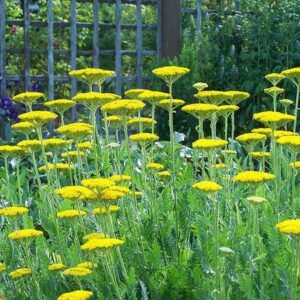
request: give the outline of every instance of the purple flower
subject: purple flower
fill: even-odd
[[[41,87],[39,83],[34,83],[31,88],[31,91],[36,92],[40,92],[41,91]]]

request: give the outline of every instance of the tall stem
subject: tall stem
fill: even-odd
[[[294,82],[295,83],[297,88],[296,93],[296,101],[294,113],[295,117],[293,129],[293,132],[296,132],[297,121],[298,113],[299,100],[300,88],[300,83],[296,83]]]

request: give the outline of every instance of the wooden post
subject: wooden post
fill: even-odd
[[[202,32],[202,0],[197,0],[196,7],[196,11],[197,15],[196,19],[197,25],[196,23],[197,33],[200,35]]]
[[[121,95],[121,86],[122,76],[121,71],[122,73],[122,66],[121,68],[122,63],[121,42],[121,8],[122,10],[121,0],[116,0],[115,15],[116,24],[115,43],[115,62],[116,82],[116,94]]]
[[[136,69],[137,77],[137,87],[140,88],[142,87],[142,2],[141,0],[137,0],[136,9],[136,18],[137,26],[136,37],[137,57],[137,71]]]
[[[6,14],[6,0],[0,0],[0,69],[1,87],[0,96],[5,98],[6,94],[6,76],[5,72],[6,58],[6,43],[5,36],[6,30],[5,31]]]
[[[93,67],[95,68],[99,68],[99,0],[93,0]]]
[[[47,3],[47,20],[48,40],[48,99],[53,101],[54,97],[54,66],[53,45],[53,0],[48,0]]]
[[[23,10],[24,18],[24,71],[25,81],[24,79],[25,87],[25,91],[30,91],[31,89],[30,74],[30,42],[29,38],[30,28],[30,23],[29,8],[30,0],[24,0]]]
[[[160,0],[162,9],[161,10],[160,18],[161,26],[161,32],[160,36],[161,36],[162,49],[161,53],[162,57],[173,57],[181,53],[181,19],[180,0]]]

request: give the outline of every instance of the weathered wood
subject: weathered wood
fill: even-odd
[[[70,44],[71,56],[71,63],[70,61],[71,66],[71,70],[75,70],[77,65],[76,63],[77,51],[77,27],[76,20],[77,16],[76,11],[76,0],[71,0],[71,12],[70,16],[71,20],[70,19],[71,25],[71,34],[70,38],[71,38]],[[77,83],[75,78],[71,78],[71,97],[72,97],[76,94],[77,84]],[[72,121],[76,120],[77,114],[76,107],[74,106],[71,111],[71,117]]]
[[[121,65],[122,65],[121,41],[121,13],[122,7],[121,0],[116,0],[115,15],[116,24],[115,43],[115,52],[116,50],[115,57],[115,62],[116,82],[116,93],[120,95],[121,95],[121,89],[122,79],[121,75],[122,69]]]
[[[157,51],[158,55],[158,59],[159,61],[162,56],[162,22],[161,18],[162,6],[162,0],[157,0],[157,8],[156,12],[157,20],[156,43]]]
[[[71,26],[71,22],[55,21],[53,24],[54,28],[68,28]],[[31,21],[29,26],[36,27],[47,27],[47,22],[39,21]],[[77,28],[89,28],[93,29],[94,27],[94,23],[77,22]],[[98,23],[99,28],[102,29],[111,29],[115,28],[115,24],[103,23]],[[23,21],[17,20],[7,20],[6,24],[9,25],[16,25],[22,27],[24,25]],[[134,24],[121,24],[121,29],[128,30],[136,30],[136,25]],[[154,24],[143,24],[141,29],[148,30],[154,30],[156,29],[156,25]]]
[[[99,54],[100,56],[99,49],[99,1],[97,0],[93,0],[93,67],[95,68],[99,68]]]
[[[47,21],[48,25],[47,29],[48,39],[48,99],[53,101],[54,97],[54,64],[53,43],[53,0],[48,0],[47,3]]]
[[[196,7],[197,14],[196,17],[196,23],[197,23],[196,25],[197,33],[200,34],[202,33],[202,0],[197,0]]]
[[[137,64],[136,68],[137,78],[137,87],[140,88],[142,87],[142,69],[143,71],[142,64],[143,64],[142,41],[142,2],[141,0],[137,0],[136,5],[136,22],[137,26],[136,31],[136,38],[137,58]]]
[[[180,54],[181,48],[181,36],[180,11],[181,13],[180,6],[180,0],[163,0],[162,3],[162,9],[160,17],[161,19],[161,29],[162,51],[162,57],[173,57]]]
[[[142,4],[147,4],[149,5],[154,4],[154,6],[157,2],[157,0],[142,0]],[[136,0],[122,0],[122,3],[127,4],[136,4]],[[117,1],[115,0],[98,0],[101,1],[103,3],[108,3],[113,4]],[[90,0],[78,0],[78,2],[88,2],[88,3],[92,1]]]
[[[238,13],[239,12],[241,11],[241,7],[240,0],[235,0],[235,9]]]
[[[30,71],[30,51],[29,53],[30,42],[29,38],[30,32],[30,13],[29,8],[30,0],[24,0],[23,4],[24,24],[24,66],[25,84],[25,88],[26,92],[31,90]]]
[[[5,98],[6,94],[6,79],[5,75],[6,57],[6,45],[5,34],[6,14],[6,9],[5,11],[6,5],[6,0],[0,0],[0,69],[1,87],[0,96]]]
[[[77,55],[82,56],[92,56],[94,52],[91,50],[77,50]],[[24,53],[24,49],[22,48],[9,48],[5,50],[8,52],[6,53],[11,53],[20,54]],[[105,56],[111,56],[115,55],[116,51],[114,50],[99,50],[99,54]],[[54,49],[53,52],[55,54],[64,55],[68,56],[72,53],[68,50]],[[137,52],[136,50],[121,50],[121,54],[127,56],[136,56]],[[41,49],[29,49],[30,54],[47,54],[47,50]],[[156,55],[158,51],[154,50],[143,50],[141,54],[149,56],[152,55]]]

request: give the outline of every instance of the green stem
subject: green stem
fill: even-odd
[[[296,85],[296,100],[294,113],[295,117],[293,129],[293,132],[296,132],[297,121],[298,115],[299,98],[300,90],[300,83],[296,83],[294,82]]]
[[[22,204],[22,192],[20,178],[20,159],[17,159],[16,164],[17,181],[18,190],[19,204]]]

